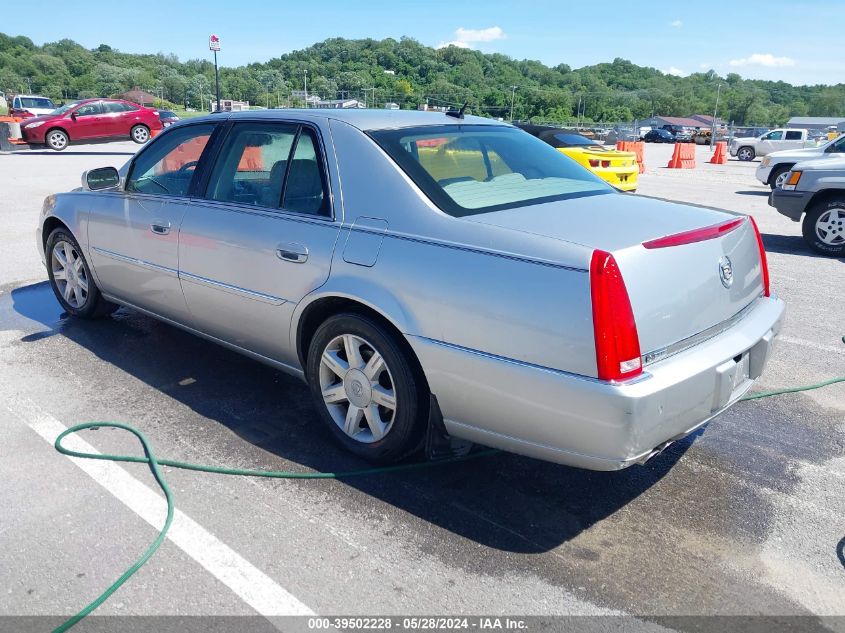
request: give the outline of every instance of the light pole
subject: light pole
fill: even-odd
[[[519,87],[514,85],[510,87],[512,88],[512,95],[510,113],[510,121],[513,122],[514,118],[514,108],[515,94],[515,90]]]
[[[304,69],[304,87],[305,105],[306,109],[308,107],[308,103],[307,84],[307,69]]]
[[[216,110],[221,111],[220,91],[219,74],[217,59],[217,52],[221,50],[220,40],[218,36],[214,34],[209,36],[209,50],[214,51],[215,78],[216,90]],[[213,108],[211,111],[215,111]]]
[[[713,119],[711,129],[711,138],[710,147],[711,151],[713,150],[715,141],[716,132],[715,132],[718,107],[721,85],[723,84],[719,83],[717,87],[717,95],[715,104],[714,111]]]

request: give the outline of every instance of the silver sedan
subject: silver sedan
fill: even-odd
[[[83,189],[47,197],[39,223],[36,240],[56,297],[68,313],[83,318],[104,316],[123,304],[306,379],[328,431],[350,450],[373,461],[395,461],[421,448],[474,442],[561,463],[608,471],[642,462],[735,403],[762,373],[785,307],[770,291],[764,248],[752,218],[621,193],[541,141],[509,125],[456,113],[288,110],[215,115],[181,122],[160,134],[120,170],[104,167],[83,175]]]

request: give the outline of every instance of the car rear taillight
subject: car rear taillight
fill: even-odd
[[[770,295],[770,283],[766,252],[763,242],[761,234],[753,217],[748,216],[751,222],[755,232],[757,240],[760,258],[762,279],[764,287],[764,296],[769,297]]]
[[[599,167],[600,161],[597,159],[589,159],[589,163],[591,167],[595,167],[593,168]]]
[[[628,380],[642,373],[642,362],[637,329],[629,296],[620,270],[613,256],[605,251],[595,250],[592,256],[590,268],[590,281],[598,379],[612,381]]]
[[[605,168],[609,168],[610,166],[610,161],[608,160],[605,160],[601,161],[601,167]]]

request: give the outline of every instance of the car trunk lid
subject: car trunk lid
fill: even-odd
[[[465,219],[575,243],[612,254],[618,265],[629,295],[639,335],[640,347],[646,360],[659,358],[671,346],[730,321],[758,297],[764,291],[763,270],[755,228],[747,218],[712,209],[623,194],[586,197],[471,216]],[[720,225],[729,227],[701,235],[697,230]],[[666,241],[661,238],[680,235],[684,237]]]

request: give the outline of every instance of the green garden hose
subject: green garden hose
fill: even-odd
[[[59,453],[72,457],[120,462],[146,463],[163,493],[167,504],[167,516],[161,531],[140,558],[97,598],[55,629],[52,633],[64,633],[102,604],[136,572],[143,566],[162,544],[171,525],[175,508],[171,491],[159,466],[164,466],[200,472],[281,479],[342,479],[423,469],[441,465],[461,462],[497,454],[500,450],[490,449],[447,459],[339,472],[315,472],[271,471],[231,468],[197,464],[166,459],[158,459],[145,435],[139,430],[127,424],[111,422],[89,422],[69,427],[56,438],[54,446]],[[145,456],[141,457],[135,456],[77,452],[62,446],[61,441],[67,436],[90,428],[113,428],[122,429],[135,435],[143,447]],[[741,400],[754,400],[783,394],[813,390],[845,381],[844,376],[805,386],[792,387],[760,392],[744,396]],[[842,340],[845,344],[845,335]]]

